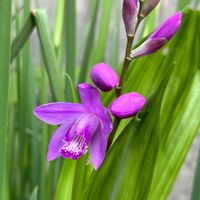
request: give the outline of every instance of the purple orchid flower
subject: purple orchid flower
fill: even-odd
[[[132,36],[135,34],[135,30],[138,18],[139,6],[139,0],[124,0],[123,3],[122,15],[126,31],[127,35]]]
[[[101,90],[105,92],[107,92],[111,90],[118,84],[119,80],[117,73],[107,64],[105,63],[99,63],[95,65],[94,65],[91,71],[90,76],[94,84]]]
[[[131,92],[131,93],[124,94],[120,96],[111,103],[109,107],[110,112],[116,117],[120,119],[123,119],[128,118],[133,116],[142,109],[146,102],[146,99],[140,94],[135,92]]]
[[[65,158],[78,159],[82,155],[86,153],[89,145],[90,145],[90,157],[95,169],[97,170],[103,162],[107,146],[108,137],[112,130],[112,121],[108,112],[106,108],[102,104],[100,99],[100,95],[97,89],[87,83],[83,83],[78,85],[79,94],[80,94],[81,103],[58,102],[46,104],[40,106],[35,108],[33,112],[34,112],[35,116],[46,123],[53,125],[60,125],[60,126],[53,135],[51,139],[48,147],[47,160],[50,161],[55,159],[61,156]]]
[[[157,28],[155,32],[153,32],[147,40],[138,47],[132,51],[130,56],[133,58],[136,58],[153,53],[158,50],[164,45],[175,35],[179,28],[182,20],[182,14],[181,12],[177,12],[166,20],[161,26]]]

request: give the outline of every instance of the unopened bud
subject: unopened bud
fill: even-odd
[[[165,22],[152,33],[142,44],[131,52],[131,58],[136,58],[153,53],[158,50],[174,36],[178,30],[180,26],[182,19],[182,14],[181,12],[177,12],[172,16],[168,18]]]
[[[158,4],[160,1],[161,0],[145,0],[142,5],[141,11],[140,14],[142,17],[146,17]]]
[[[124,94],[120,96],[112,102],[110,106],[109,107],[110,112],[115,116],[118,118],[122,119],[131,117],[135,115],[136,113],[140,111],[146,102],[146,100],[143,96],[138,93],[134,92],[132,92],[130,93]]]
[[[124,23],[127,35],[133,36],[135,34],[135,30],[138,18],[139,6],[139,0],[125,0],[123,1],[123,5],[122,14]]]
[[[106,92],[111,90],[118,84],[119,80],[117,73],[107,64],[103,63],[99,63],[99,64],[94,65],[91,71],[90,76],[94,84],[101,90]]]

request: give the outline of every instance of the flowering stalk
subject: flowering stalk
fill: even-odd
[[[137,16],[137,21],[135,26],[134,33],[133,34],[129,34],[127,31],[127,39],[125,55],[123,66],[120,77],[120,80],[118,85],[115,90],[116,96],[117,97],[119,97],[122,93],[123,88],[126,77],[126,74],[128,70],[128,68],[130,64],[133,59],[131,58],[130,57],[131,52],[132,48],[132,46],[135,36],[135,34],[140,23],[143,19],[143,16],[140,15],[142,4],[142,2],[140,2],[139,9]],[[112,133],[109,138],[108,145],[107,149],[110,149],[109,148],[112,143],[116,132],[120,123],[121,119],[120,119],[117,117],[115,117],[113,127]],[[139,2],[138,3],[139,5]]]
[[[182,13],[180,12],[175,13],[175,14],[170,17],[150,35],[150,37],[138,47],[132,51],[131,50],[132,45],[134,38],[135,33],[137,30],[138,26],[142,19],[143,19],[144,15],[141,15],[142,10],[143,6],[142,1],[140,1],[140,9],[138,13],[137,21],[134,34],[133,35],[129,35],[127,31],[127,44],[126,51],[123,68],[121,74],[120,80],[118,85],[116,88],[116,96],[118,97],[121,95],[126,76],[126,75],[130,62],[135,59],[141,56],[148,55],[155,52],[161,48],[164,45],[175,35],[179,28],[181,23],[182,17]],[[111,135],[110,136],[109,141],[109,145],[112,144],[113,139],[116,131],[119,125],[121,120],[119,118],[121,117],[116,116],[114,122],[113,130]],[[158,1],[148,1],[150,0],[144,2],[148,3],[154,3],[156,4],[150,8],[149,12],[158,4]],[[137,105],[141,106],[140,103]],[[126,99],[125,97],[123,100]],[[150,4],[148,6],[150,7]]]

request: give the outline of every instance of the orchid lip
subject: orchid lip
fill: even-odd
[[[66,138],[63,139],[63,143],[64,143],[62,147],[61,147],[59,151],[64,158],[71,158],[75,160],[76,160],[82,155],[87,153],[88,147],[88,146],[83,135],[75,135],[73,139],[69,141],[70,140],[66,140]]]

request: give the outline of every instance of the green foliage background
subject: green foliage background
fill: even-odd
[[[85,46],[81,47],[84,56],[80,59],[77,47],[80,37],[76,37],[77,32],[76,27],[76,0],[57,0],[54,29],[50,29],[49,21],[45,9],[38,8],[31,11],[30,7],[31,1],[24,0],[22,9],[18,6],[17,2],[9,0],[0,0],[0,57],[0,195],[0,199],[6,200],[13,199],[28,199],[32,200],[39,199],[73,200],[88,199],[100,199],[163,200],[167,198],[182,164],[193,141],[200,127],[200,44],[200,12],[196,9],[198,5],[198,0],[194,1],[182,0],[178,2],[177,9],[183,9],[183,21],[180,29],[176,36],[163,48],[155,54],[137,60],[131,63],[128,74],[124,92],[134,91],[142,93],[149,101],[144,112],[139,115],[140,121],[136,118],[122,121],[118,130],[115,141],[107,155],[105,160],[98,172],[94,172],[91,165],[86,165],[88,154],[77,161],[58,159],[48,164],[46,160],[46,152],[49,139],[56,127],[51,127],[42,123],[33,116],[32,109],[39,104],[54,101],[78,101],[75,86],[78,82],[89,80],[89,71],[93,64],[102,61],[108,61],[118,71],[121,63],[119,59],[120,39],[120,21],[115,19],[115,28],[111,39],[109,36],[111,17],[116,15],[116,19],[121,19],[121,6],[113,0],[91,0],[91,6],[88,13],[90,19],[86,22],[87,32]],[[31,34],[35,30],[40,43],[40,66],[33,66],[32,59],[31,46],[29,41]],[[162,13],[158,7],[144,23],[140,36],[145,36],[151,32],[157,18]],[[197,174],[195,178],[192,199],[199,199],[200,195],[198,189],[199,181],[199,167],[197,167]],[[108,105],[114,99],[114,92],[102,95],[103,104]],[[111,42],[109,58],[107,60],[107,47]],[[11,5],[15,12],[11,18]],[[78,59],[82,61],[79,67],[77,63]],[[187,7],[190,2],[194,9]]]

